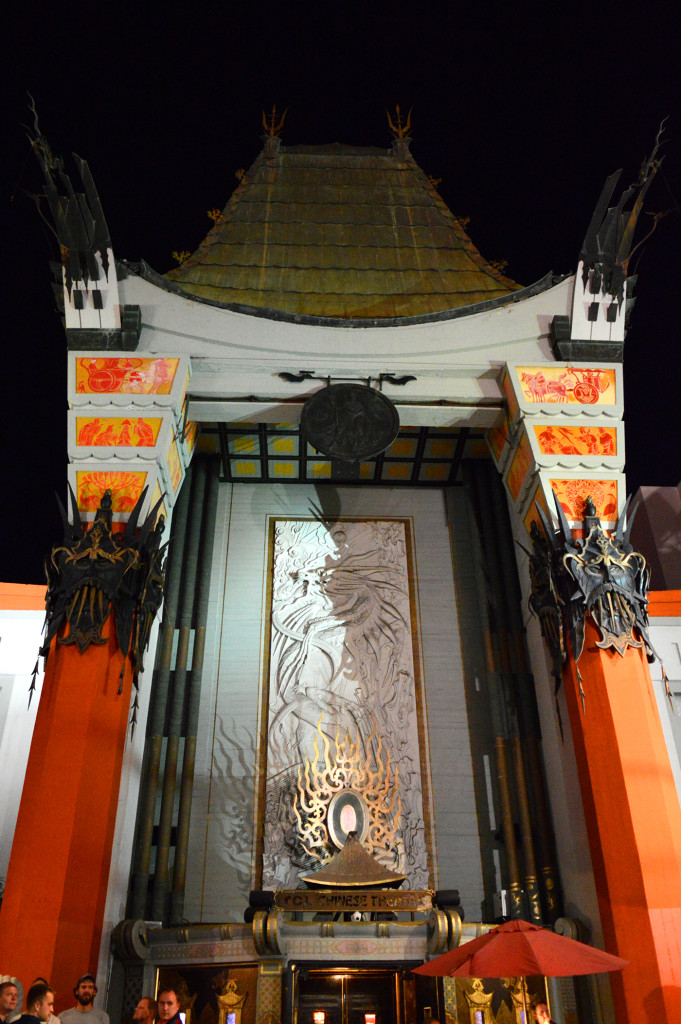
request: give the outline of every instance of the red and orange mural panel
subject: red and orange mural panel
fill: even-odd
[[[548,366],[536,367],[518,367],[517,371],[523,396],[526,401],[532,403],[547,403],[593,405],[614,405],[616,401],[616,378],[614,369],[569,368]]]
[[[198,437],[199,425],[197,421],[188,421],[185,432],[185,439],[190,457],[193,452]]]
[[[538,509],[541,508],[549,522],[551,521],[548,511],[548,505],[542,487],[539,486],[524,518],[524,525],[528,533],[530,533],[532,522],[537,522],[541,529],[542,526]]]
[[[176,493],[180,485],[182,478],[182,467],[177,448],[177,444],[174,439],[167,452],[167,462],[171,485],[173,489],[173,493]]]
[[[615,456],[617,452],[617,433],[616,428],[612,427],[546,425],[542,426],[533,426],[540,450],[544,454]]]
[[[87,446],[152,447],[156,444],[163,420],[159,418],[123,417],[80,417],[76,418],[76,440],[78,445]]]
[[[502,426],[491,428],[488,433],[488,440],[491,451],[496,462],[499,462],[509,436],[509,425],[506,418]]]
[[[155,485],[150,504],[150,508],[153,509],[161,498],[165,499],[165,495],[162,491],[158,479]],[[158,514],[167,517],[167,510],[164,499],[163,501],[159,508]]]
[[[146,483],[148,474],[143,471],[113,471],[84,470],[76,472],[76,489],[78,505],[82,511],[95,512],[105,491],[110,488],[112,494],[112,512],[117,513],[130,513],[138,500]]]
[[[567,518],[573,521],[582,520],[585,514],[585,506],[587,498],[591,497],[596,509],[596,515],[605,520],[613,521],[617,519],[618,511],[618,493],[616,480],[556,479],[550,479],[550,485],[555,492]]]
[[[179,362],[178,358],[144,358],[124,357],[110,358],[81,357],[76,360],[76,389],[77,393],[102,394],[151,394],[166,395],[170,394]]]
[[[503,379],[502,386],[507,402],[509,413],[512,420],[514,420],[519,410],[517,399],[508,373],[506,373]]]
[[[523,435],[518,448],[512,460],[506,480],[507,485],[514,500],[517,500],[520,490],[533,463],[532,455],[527,438]]]

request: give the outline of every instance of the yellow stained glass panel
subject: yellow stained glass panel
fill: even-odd
[[[411,439],[401,439],[397,438],[393,443],[390,449],[390,454],[396,456],[402,456],[409,457],[414,453],[416,445],[416,441]]]
[[[255,450],[255,439],[250,437],[235,437],[233,440],[233,448],[235,452],[240,454],[253,453]]]
[[[454,445],[452,440],[434,440],[429,442],[427,453],[428,457],[450,457],[453,453]]]
[[[424,467],[423,476],[424,479],[442,480],[447,479],[450,467],[446,464],[438,465],[428,464]]]

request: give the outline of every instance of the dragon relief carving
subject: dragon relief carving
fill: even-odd
[[[417,686],[414,672],[406,527],[401,521],[345,520],[328,524],[317,520],[280,520],[275,523],[269,670],[269,693],[263,863],[263,887],[290,888],[297,886],[301,869],[308,870],[320,862],[300,844],[299,824],[294,811],[299,772],[319,754],[318,769],[323,771],[324,736],[333,752],[335,743],[349,736],[374,771],[378,735],[382,740],[382,761],[389,749],[393,774],[399,765],[400,826],[399,834],[410,884],[416,889],[428,886],[428,871],[420,761]]]

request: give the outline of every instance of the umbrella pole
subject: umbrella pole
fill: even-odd
[[[524,1018],[523,1024],[529,1024],[528,1016],[527,1011],[527,989],[525,977],[521,977],[521,989],[523,998]]]

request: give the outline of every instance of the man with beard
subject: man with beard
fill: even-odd
[[[46,983],[39,983],[33,985],[29,990],[26,999],[26,1012],[17,1019],[17,1024],[46,1024],[54,1008],[54,992]]]
[[[160,990],[157,997],[158,1015],[159,1024],[181,1024],[180,1011],[180,1002],[178,993],[172,988]]]
[[[94,975],[86,974],[80,977],[74,989],[74,994],[76,998],[76,1007],[60,1014],[61,1024],[110,1024],[109,1016],[104,1010],[95,1009],[93,1005],[97,990]]]
[[[18,987],[11,981],[7,981],[0,984],[0,1024],[5,1024],[13,1014],[16,1008],[18,999]]]
[[[137,1024],[154,1024],[157,1014],[157,1005],[155,1000],[149,997],[142,997],[139,1001],[133,1013],[132,1019]]]

